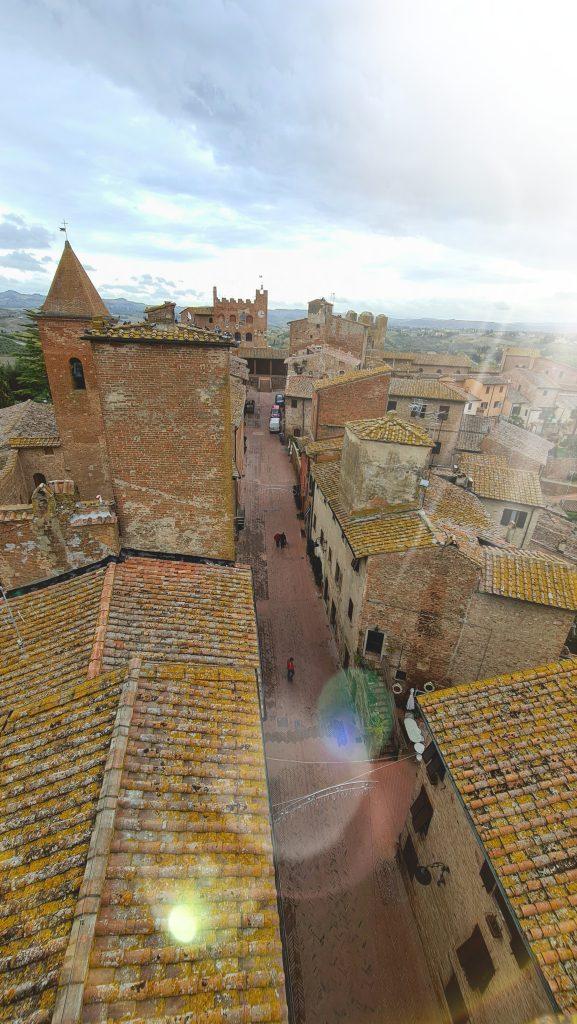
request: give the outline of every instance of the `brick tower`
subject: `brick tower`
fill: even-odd
[[[93,498],[98,494],[109,500],[113,497],[107,461],[104,426],[91,344],[82,338],[93,318],[111,318],[108,310],[67,240],[55,275],[39,316],[39,330],[62,448],[66,475],[74,480],[83,499]]]

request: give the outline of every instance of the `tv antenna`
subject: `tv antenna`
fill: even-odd
[[[263,275],[261,274],[258,275],[259,279],[259,284],[260,290],[262,293],[263,289]]]
[[[64,218],[59,228],[59,230],[65,233],[65,237],[67,241],[68,239],[67,229],[68,225],[65,219]]]

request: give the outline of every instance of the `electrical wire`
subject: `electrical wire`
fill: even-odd
[[[348,780],[301,795],[283,803],[273,804],[271,809],[273,810],[284,808],[302,801],[331,791],[340,789],[365,778],[387,767],[395,766],[405,760],[413,759],[414,755],[408,755],[395,761],[388,761],[375,768],[363,773]]]

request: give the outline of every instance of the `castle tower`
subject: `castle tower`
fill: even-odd
[[[62,449],[66,476],[73,478],[82,499],[94,498],[98,493],[110,501],[113,497],[108,466],[102,413],[91,344],[82,337],[93,318],[110,319],[110,313],[67,240],[47,297],[39,313],[39,331]]]

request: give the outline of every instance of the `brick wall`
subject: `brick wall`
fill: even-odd
[[[303,436],[310,435],[311,425],[311,415],[312,403],[311,399],[295,398],[285,397],[285,434],[290,435]],[[296,402],[296,408],[293,408],[293,402]]]
[[[10,450],[4,454],[6,460],[0,471],[0,505],[20,504],[28,500],[27,490],[19,458],[19,453],[15,450]]]
[[[367,325],[328,314],[325,321],[321,316],[317,320],[314,315],[298,320],[292,321],[289,326],[290,341],[289,346],[291,354],[313,344],[329,345],[333,347],[356,355],[359,359],[363,360],[365,355],[368,335]]]
[[[410,816],[400,838],[400,849],[410,835],[421,866],[440,862],[450,868],[450,873],[445,875],[445,885],[437,885],[438,869],[432,869],[433,883],[425,887],[411,879],[403,864],[402,872],[408,896],[419,931],[432,979],[442,1005],[446,1005],[443,993],[452,975],[456,976],[472,1024],[525,1024],[550,1011],[551,1007],[539,972],[532,959],[521,969],[512,953],[507,927],[495,900],[484,888],[479,873],[485,858],[449,775],[434,786],[428,781],[425,771],[421,768],[414,795],[424,786],[433,808],[433,815],[426,837],[415,834]],[[483,994],[470,987],[455,950],[471,936],[476,925],[480,928],[496,972]],[[488,929],[487,915],[494,915],[500,923],[502,938],[495,938]]]
[[[255,300],[218,298],[217,289],[213,287],[213,325],[229,332],[242,344],[253,346],[266,344],[266,338],[268,314],[268,290],[255,290]]]
[[[415,403],[413,398],[391,394],[390,399],[396,403],[394,409],[401,417],[422,427],[428,432],[433,441],[440,443],[440,450],[431,457],[431,465],[450,466],[455,462],[454,455],[457,445],[464,412],[465,403],[442,400],[423,399],[422,404],[426,406],[425,417],[411,418],[411,406]],[[439,419],[441,412],[441,406],[444,406],[443,415],[448,405],[447,419]]]
[[[550,455],[543,471],[543,476],[547,479],[554,480],[566,483],[569,479],[570,475],[577,472],[577,459],[573,457],[569,457],[555,458]]]
[[[390,380],[390,374],[385,373],[372,377],[366,377],[353,381],[339,383],[335,381],[332,385],[313,392],[311,419],[311,431],[314,438],[319,439],[343,434],[345,423],[355,420],[382,416],[386,412]]]
[[[106,522],[98,522],[88,516],[75,523],[75,516],[83,510],[72,500],[59,497],[44,507],[38,502],[13,511],[0,509],[0,525],[2,533],[2,548],[0,552],[0,574],[5,588],[14,588],[48,578],[78,567],[89,564],[119,551],[119,542],[116,518],[108,514]]]
[[[384,632],[387,651],[393,675],[398,668],[407,674],[407,686],[421,685],[429,680],[439,683],[445,681],[455,646],[458,641],[468,605],[477,585],[478,568],[454,546],[448,545],[412,549],[405,553],[391,553],[368,558],[365,600],[360,619],[358,639],[359,649],[363,652],[366,630],[377,627]]]
[[[89,320],[73,319],[39,318],[40,338],[44,354],[59,436],[61,440],[64,474],[74,480],[81,499],[91,499],[100,494],[107,500],[113,499],[104,433],[104,426],[90,341],[82,341],[80,335],[89,327]],[[70,367],[70,358],[79,358],[83,367],[86,389],[80,390],[74,387]]]
[[[62,450],[59,446],[52,448],[40,448],[18,449],[18,456],[26,492],[25,501],[29,500],[36,485],[34,479],[34,474],[42,474],[47,481],[66,477]]]
[[[95,342],[93,346],[98,388],[101,394],[103,419],[121,535],[125,546],[150,550],[176,552],[228,559],[234,559],[232,453],[230,401],[227,349],[186,345]]]
[[[485,593],[474,593],[468,606],[467,614],[448,666],[449,682],[458,683],[522,670],[533,666],[558,660],[574,619],[574,612]]]

